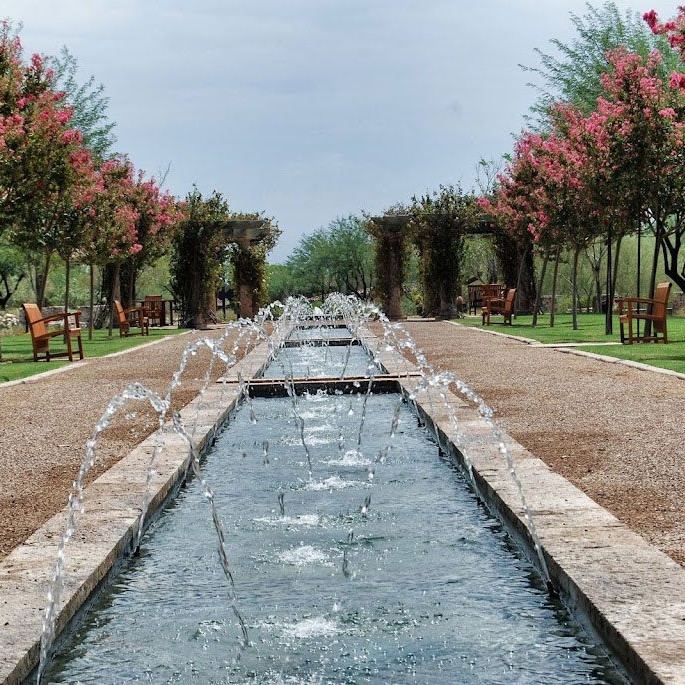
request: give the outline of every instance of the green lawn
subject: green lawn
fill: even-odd
[[[493,317],[491,326],[485,328],[536,340],[543,343],[588,343],[578,349],[619,358],[632,360],[685,373],[685,317],[668,317],[668,333],[669,341],[667,345],[651,343],[628,345],[592,345],[592,343],[620,342],[618,315],[614,317],[614,334],[610,336],[605,335],[604,315],[594,314],[580,314],[578,318],[579,330],[572,330],[572,318],[570,314],[558,314],[555,318],[555,327],[549,328],[549,315],[539,316],[537,327],[531,327],[532,315],[518,316],[511,326],[495,322],[500,317]],[[481,318],[459,319],[460,323],[482,328]]]
[[[8,336],[0,338],[0,344],[2,352],[2,360],[0,364],[0,382],[4,382],[23,378],[63,366],[70,363],[66,358],[48,362],[44,361],[34,362],[30,335],[26,333],[20,335]],[[120,338],[116,329],[112,338],[108,338],[108,330],[94,330],[93,335],[93,340],[88,340],[88,332],[83,332],[84,354],[85,358],[100,357],[144,344],[161,338],[168,335],[180,334],[184,329],[168,328],[150,328],[150,336],[143,336],[134,334],[127,337]],[[66,351],[66,347],[63,343],[61,337],[56,337],[51,340],[51,352]]]

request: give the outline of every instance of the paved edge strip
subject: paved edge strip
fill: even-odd
[[[551,578],[564,603],[606,646],[634,683],[685,683],[685,569],[633,531],[504,432],[503,439],[511,453],[534,521]],[[417,393],[415,404],[424,421],[434,429],[440,448],[465,470],[465,451],[471,461],[477,493],[501,519],[511,535],[518,541],[533,564],[540,567],[532,538],[525,520],[521,498],[492,431],[476,409],[451,392],[430,388]],[[406,399],[416,392],[418,380],[406,377],[414,367],[395,351],[389,352],[369,332],[361,338],[372,354],[379,359],[386,372],[406,376],[401,382]],[[452,415],[457,417],[458,427],[453,424]]]
[[[57,642],[79,611],[111,576],[123,559],[127,558],[134,550],[150,458],[155,447],[157,436],[153,433],[86,488],[84,512],[77,517],[77,531],[66,549],[65,579],[56,627]],[[31,675],[38,663],[42,625],[48,585],[54,569],[58,546],[66,526],[66,509],[57,514],[0,562],[0,684],[18,685]],[[261,343],[226,374],[222,383],[210,383],[202,396],[198,396],[179,412],[196,450],[202,453],[211,445],[218,430],[237,405],[243,395],[237,373],[247,367],[256,374],[265,367],[269,356],[266,343]],[[191,461],[188,444],[166,423],[164,444],[157,457],[150,490],[151,496],[146,523],[154,519],[156,513],[174,494],[190,473]]]

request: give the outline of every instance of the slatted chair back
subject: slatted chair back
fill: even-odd
[[[146,295],[144,301],[144,308],[147,316],[151,323],[161,324],[162,316],[162,295]]]
[[[117,320],[120,329],[124,328],[126,332],[128,329],[128,321],[123,307],[119,301],[114,300],[114,307]]]
[[[663,334],[666,326],[667,306],[672,285],[669,281],[665,283],[659,283],[656,287],[652,307],[652,320],[655,332]]]
[[[510,319],[513,313],[517,290],[516,287],[508,290],[504,301],[504,305],[502,309],[502,313],[505,317]]]
[[[482,285],[482,297],[484,301],[487,298],[498,298],[502,296],[502,289],[503,291],[502,284],[492,283]]]
[[[43,321],[43,316],[40,309],[36,303],[25,303],[23,306],[28,326],[33,338],[44,338],[48,332],[47,324]]]
[[[81,311],[72,313],[64,312],[50,316],[44,317],[38,305],[34,303],[23,303],[23,307],[32,340],[34,362],[38,361],[39,355],[45,355],[45,359],[49,361],[54,358],[67,356],[72,362],[74,353],[72,342],[75,338],[77,344],[77,349],[80,359],[84,358],[83,347],[79,317]],[[59,352],[50,352],[50,340],[58,336],[63,337],[67,347],[67,351]],[[48,322],[61,323],[61,328],[49,330]],[[74,319],[75,325],[70,325],[70,318]]]

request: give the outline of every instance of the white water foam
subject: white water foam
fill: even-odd
[[[368,466],[372,463],[370,459],[365,458],[363,454],[355,449],[351,449],[346,451],[343,457],[338,459],[325,460],[322,462],[329,465],[353,467],[358,466]]]
[[[277,558],[284,563],[296,566],[303,566],[313,564],[319,564],[327,566],[332,566],[328,556],[325,552],[310,545],[302,545],[297,547],[278,553]]]
[[[304,639],[332,635],[342,632],[337,622],[323,616],[301,620],[293,625],[284,628],[283,632],[286,636]]]
[[[318,437],[314,435],[306,435],[305,439],[307,446],[314,446],[331,444],[337,440],[333,438]],[[278,442],[282,444],[290,446],[301,446],[302,442],[301,438],[298,436],[287,436]]]
[[[321,517],[317,514],[307,514],[303,515],[294,516],[263,517],[252,519],[256,522],[274,526],[286,525],[307,526],[317,526],[321,521]]]
[[[305,488],[307,490],[315,491],[332,490],[338,490],[353,487],[363,486],[367,484],[362,481],[356,480],[352,481],[343,479],[338,476],[333,476],[321,481],[310,481],[306,483]]]

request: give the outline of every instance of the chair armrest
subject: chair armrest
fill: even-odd
[[[130,307],[123,310],[124,315],[134,312],[144,313],[144,307],[133,306],[135,307]]]
[[[77,328],[79,325],[79,319],[81,315],[81,311],[77,311],[75,312],[64,312],[44,317],[33,322],[33,324],[42,322],[47,323],[55,321],[63,321],[65,324],[65,326],[68,325],[68,317],[75,317]]]
[[[630,304],[634,303],[645,304],[650,304],[655,301],[651,298],[643,297],[626,297],[622,298],[617,298],[617,302],[619,299],[622,304]]]

